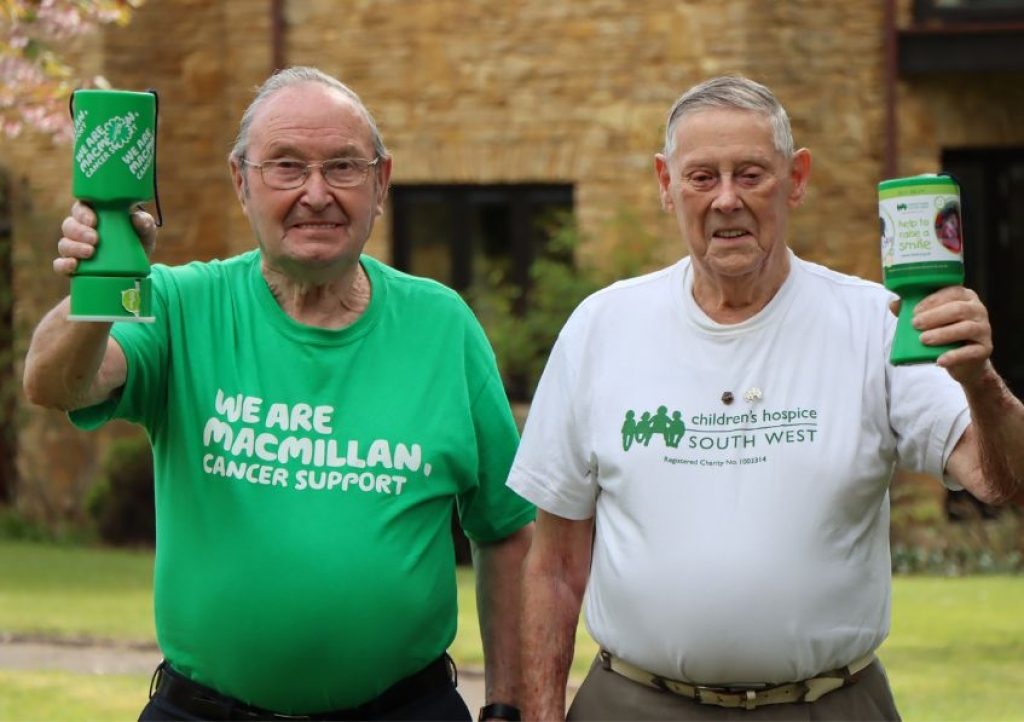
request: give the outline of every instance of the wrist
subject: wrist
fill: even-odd
[[[509,722],[520,722],[521,718],[521,713],[518,707],[505,703],[497,702],[484,705],[479,711],[478,722],[489,719],[497,719],[506,720]]]

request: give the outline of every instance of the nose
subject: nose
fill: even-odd
[[[712,208],[725,213],[730,213],[738,210],[742,208],[742,201],[739,196],[736,185],[731,174],[723,174],[716,189],[716,195],[712,203]]]
[[[334,198],[330,187],[327,183],[320,166],[311,166],[309,175],[302,186],[301,202],[313,209],[320,210],[330,204]]]

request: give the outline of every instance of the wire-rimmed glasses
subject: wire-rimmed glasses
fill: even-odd
[[[314,167],[318,168],[328,185],[337,188],[350,188],[358,186],[364,182],[370,167],[375,166],[380,160],[379,156],[371,160],[356,158],[335,158],[322,161],[310,162],[294,159],[275,159],[255,163],[244,158],[239,161],[246,166],[258,168],[264,184],[273,189],[290,190],[302,186],[310,175]]]

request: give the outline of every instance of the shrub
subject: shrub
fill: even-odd
[[[19,513],[15,508],[8,506],[0,506],[0,540],[11,540],[37,542],[52,541],[56,538],[54,532],[41,523]]]
[[[608,250],[600,263],[582,259],[577,252],[584,240],[571,214],[558,214],[550,219],[543,231],[548,240],[530,267],[528,288],[523,292],[508,280],[505,269],[497,264],[485,270],[482,282],[474,284],[466,294],[493,347],[508,395],[514,401],[527,401],[531,399],[557,335],[572,311],[587,296],[619,279],[637,275],[654,267],[658,239],[647,231],[631,214],[621,212],[608,228],[607,241],[600,246]]]
[[[87,504],[88,511],[95,524],[100,539],[114,545],[145,545],[152,546],[155,542],[155,523],[153,469],[151,449],[147,438],[143,436],[134,436],[114,441],[109,447],[102,461],[101,477],[91,491]]]

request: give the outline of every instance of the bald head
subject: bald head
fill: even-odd
[[[230,154],[231,158],[237,160],[245,157],[248,149],[253,121],[259,111],[269,99],[284,89],[304,84],[315,83],[335,90],[347,98],[364,118],[370,130],[375,156],[386,157],[388,153],[374,119],[357,94],[347,86],[331,76],[315,68],[303,66],[296,66],[279,71],[270,77],[259,87],[253,100],[243,114],[236,140]]]

